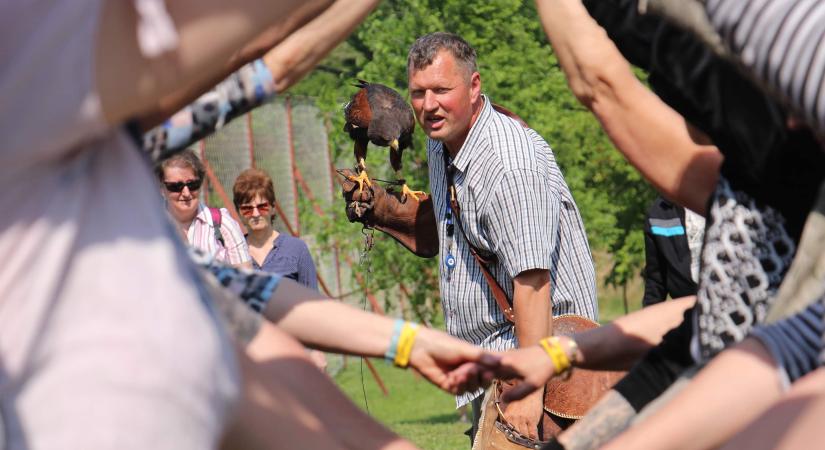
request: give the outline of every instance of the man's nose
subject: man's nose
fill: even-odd
[[[426,91],[424,95],[424,99],[423,106],[424,110],[429,111],[433,111],[438,108],[438,104],[437,99],[433,91]]]

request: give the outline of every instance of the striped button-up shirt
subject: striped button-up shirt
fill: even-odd
[[[246,241],[240,226],[225,208],[220,208],[221,218],[221,225],[220,229],[225,245],[221,245],[216,239],[214,227],[210,210],[206,205],[200,203],[198,212],[187,231],[187,239],[190,245],[205,253],[219,262],[235,265],[251,261]]]
[[[478,250],[496,255],[497,263],[490,269],[509,297],[513,297],[513,279],[521,272],[532,269],[550,270],[550,298],[553,315],[573,313],[598,320],[594,266],[580,214],[548,144],[534,131],[495,111],[485,96],[484,106],[453,163],[456,169],[454,176],[463,227],[467,237]],[[427,140],[430,186],[436,212],[440,251],[440,281],[441,299],[448,333],[487,349],[504,350],[518,346],[513,327],[503,316],[481,271],[457,227],[451,239],[447,232],[447,191],[442,142]],[[479,395],[481,391],[458,397],[458,406],[463,405]],[[444,263],[448,255],[455,256],[456,266],[450,270]]]

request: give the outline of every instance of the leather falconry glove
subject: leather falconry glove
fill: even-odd
[[[367,228],[374,228],[389,235],[417,256],[428,258],[436,256],[438,252],[438,240],[432,200],[430,196],[426,195],[418,201],[402,201],[400,193],[387,191],[375,182],[371,188],[359,189],[358,183],[347,179],[356,174],[347,168],[338,172],[343,176],[339,180],[346,205],[346,213],[350,222],[360,222]]]

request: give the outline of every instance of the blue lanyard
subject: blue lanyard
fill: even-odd
[[[451,203],[450,187],[448,187],[446,195],[446,228],[447,236],[451,239],[454,235],[454,227]]]
[[[451,194],[454,193],[454,186],[451,172],[453,167],[448,157],[445,148],[444,150],[444,165],[447,184],[446,195],[446,230],[448,239],[447,252],[444,261],[445,266],[451,271],[456,266],[456,260],[451,251],[454,232],[453,212],[451,204],[453,199]]]

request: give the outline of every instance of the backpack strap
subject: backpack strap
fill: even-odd
[[[218,208],[209,207],[211,215],[213,226],[214,233],[216,241],[220,243],[222,247],[226,247],[224,238],[223,237],[221,231],[222,215],[220,209]]]

